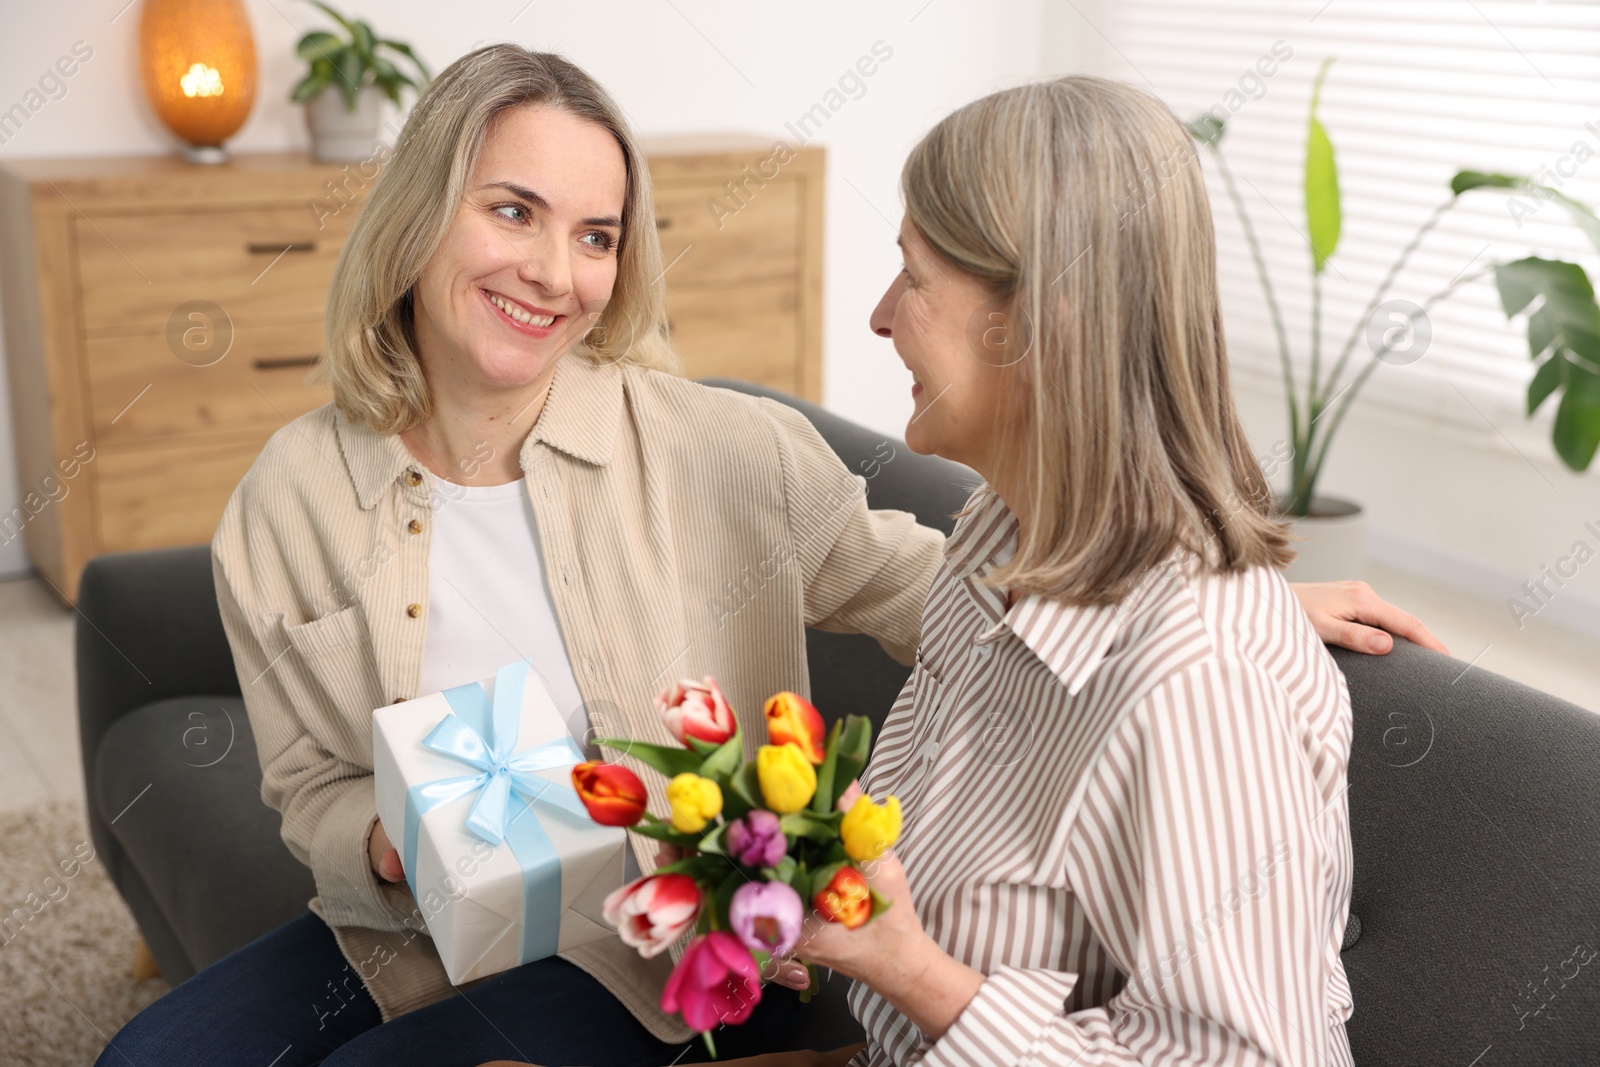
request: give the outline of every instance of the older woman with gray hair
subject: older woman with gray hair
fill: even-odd
[[[614,101],[584,72],[558,57],[497,44],[458,59],[421,96],[352,230],[328,294],[326,361],[335,399],[275,433],[232,497],[212,543],[217,593],[263,769],[262,797],[283,815],[283,841],[316,878],[310,911],[193,976],[129,1022],[102,1056],[102,1064],[471,1064],[508,1055],[543,1064],[662,1065],[702,1054],[684,1025],[658,1008],[669,957],[645,960],[613,938],[455,988],[446,977],[373,796],[372,710],[491,675],[499,665],[528,657],[580,741],[592,731],[666,741],[650,699],[672,676],[717,676],[753,739],[765,695],[806,686],[805,627],[871,634],[916,674],[881,748],[873,784],[890,781],[938,718],[929,705],[936,675],[954,687],[957,633],[944,615],[953,588],[940,572],[944,538],[903,513],[868,510],[855,480],[804,418],[784,405],[683,381],[665,337],[661,267],[644,156]],[[1011,574],[1024,612],[1053,596],[1109,604],[1135,587],[1148,566],[1212,530],[1224,569],[1189,572],[1149,603],[1179,603],[1184,648],[1213,624],[1277,657],[1248,677],[1265,693],[1293,670],[1317,713],[1296,745],[1318,743],[1337,716],[1329,667],[1304,612],[1270,565],[1285,558],[1283,535],[1251,505],[1225,520],[1199,514],[1217,490],[1255,488],[1225,394],[1209,279],[1159,274],[1178,229],[1160,207],[1139,217],[1164,222],[1148,268],[1124,267],[1153,303],[1084,305],[1084,322],[1127,346],[1172,345],[1113,376],[1113,351],[1059,347],[1061,314],[1040,317],[1039,352],[997,391],[987,369],[907,356],[924,389],[963,384],[914,428],[913,448],[948,452],[992,473],[978,420],[1002,427],[984,398],[1032,408],[1015,456],[1034,458],[995,484],[1010,502],[1035,501]],[[967,995],[970,1018],[1005,1022],[974,980],[986,964],[1067,970],[1089,960],[1088,982],[1023,977],[992,1002],[1031,1011],[1027,1041],[1054,1042],[1045,1001],[1106,1012],[1120,966],[1142,962],[1139,935],[1069,891],[1071,848],[1096,848],[1025,803],[1014,812],[1057,847],[1032,858],[1000,851],[980,867],[909,867],[918,893],[951,922],[933,925],[961,976],[934,1014],[922,1001],[863,1003],[878,1059],[906,1060],[918,1046],[891,1036],[894,1011],[937,1038]],[[1021,246],[1032,259],[999,269],[920,217],[905,232],[914,282],[876,321],[903,349],[920,328],[944,329],[938,287],[1045,295],[1033,279],[1058,272],[1056,243]],[[1359,588],[1304,588],[1310,619],[1328,639],[1355,640],[1358,619],[1428,639],[1420,625]],[[1282,1046],[1252,1003],[1216,1017],[1140,984],[1147,1011],[1171,1020],[1188,1011],[1204,1049]],[[751,1022],[718,1038],[725,1055],[803,1048],[794,996],[771,987]],[[1104,789],[1096,730],[1133,743],[1121,720],[1100,711],[1077,747],[1048,719],[1053,753]],[[775,558],[787,561],[728,626],[712,589]],[[1067,218],[1036,199],[1005,197],[993,233],[1023,235]],[[989,495],[965,522],[962,558],[980,562],[1001,530]],[[912,806],[909,856],[937,825],[944,763]],[[1030,189],[1067,195],[1082,219],[1104,222],[1092,191],[1027,178]],[[992,926],[1016,904],[1034,921],[1035,949]],[[1292,809],[1275,816],[1299,833],[1314,783],[1292,777]],[[1111,629],[1108,636],[1090,692],[1124,677]],[[1039,674],[1038,714],[1060,716],[1068,689]],[[1287,729],[1290,707],[1266,698],[1249,706],[1263,728]],[[1333,895],[1301,898],[1296,923],[1331,918]],[[1196,852],[1208,891],[1233,857]],[[1317,791],[1342,767],[1335,746],[1313,764]],[[971,167],[940,212],[974,202]],[[629,867],[654,870],[655,848],[634,838]],[[1097,417],[1127,462],[1080,430]],[[1121,640],[1145,640],[1158,623],[1136,613]],[[1123,136],[1142,152],[1156,142],[1144,120]],[[1014,850],[1028,827],[1010,823],[996,848]],[[998,591],[966,607],[1001,618]],[[848,972],[851,952],[814,943]],[[1291,751],[1279,743],[1262,757],[1273,769]],[[995,181],[1023,180],[1033,155]],[[1060,292],[1112,299],[1075,281]],[[1265,821],[1232,841],[1251,848]],[[951,142],[957,156],[988,142]],[[984,250],[996,265],[1017,249]]]

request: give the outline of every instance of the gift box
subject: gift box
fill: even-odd
[[[377,813],[401,857],[406,877],[451,982],[457,985],[616,934],[601,918],[606,895],[622,884],[626,831],[593,823],[571,785],[571,767],[585,759],[537,674],[524,659],[500,669],[495,677],[374,710],[374,763]]]

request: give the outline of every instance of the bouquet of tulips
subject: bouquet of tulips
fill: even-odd
[[[761,972],[770,959],[787,955],[800,939],[807,904],[820,919],[858,928],[888,906],[870,887],[858,864],[875,859],[898,838],[902,818],[896,797],[881,806],[862,794],[843,812],[838,804],[867,762],[871,739],[870,721],[851,715],[825,736],[819,711],[797,693],[779,692],[764,704],[768,740],[753,762],[744,762],[737,720],[714,679],[677,681],[655,698],[663,720],[681,748],[621,739],[601,739],[597,744],[624,752],[668,776],[668,818],[649,814],[644,783],[625,766],[595,761],[578,764],[571,773],[576,791],[596,823],[622,827],[676,846],[682,857],[611,893],[602,915],[644,957],[659,955],[692,929],[696,933],[664,987],[662,1010],[678,1014],[711,1045],[710,1031],[720,1023],[742,1024],[761,999]]]

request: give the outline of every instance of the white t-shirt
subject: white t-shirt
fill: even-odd
[[[432,485],[435,496],[429,552],[429,594],[419,693],[429,693],[493,677],[501,666],[527,657],[566,721],[570,733],[589,758],[604,758],[587,737],[590,724],[571,666],[546,583],[534,512],[523,480],[496,486],[464,486],[434,477]],[[642,875],[630,846],[624,848],[624,882]]]
[[[585,744],[589,724],[548,590],[531,502],[523,480],[492,486],[464,486],[435,478],[429,561],[428,606],[419,693],[429,693],[493,677],[501,665],[528,658],[581,747]]]

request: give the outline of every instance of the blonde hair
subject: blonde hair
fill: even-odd
[[[1005,394],[1024,415],[1020,420],[1001,419],[1000,451],[1028,516],[1016,553],[988,579],[991,584],[1083,604],[1121,601],[1147,569],[1160,564],[1178,545],[1192,549],[1213,571],[1286,564],[1293,556],[1286,527],[1273,518],[1267,480],[1253,457],[1233,404],[1216,280],[1214,237],[1208,199],[1191,136],[1165,104],[1135,87],[1091,76],[1072,76],[1002,91],[968,104],[943,120],[914,148],[902,171],[902,189],[909,221],[941,259],[982,281],[1014,318],[1025,354],[1006,370]]]
[[[616,281],[608,306],[571,354],[599,362],[625,361],[676,372],[678,360],[667,340],[661,257],[646,160],[617,103],[594,79],[563,57],[498,43],[472,52],[451,63],[421,94],[364,205],[337,262],[330,287],[325,321],[325,357],[318,367],[331,383],[334,402],[345,416],[383,434],[398,433],[430,418],[432,405],[418,357],[412,319],[412,287],[448,231],[480,154],[490,122],[506,109],[538,105],[557,108],[609,130],[621,148],[627,173]]]

